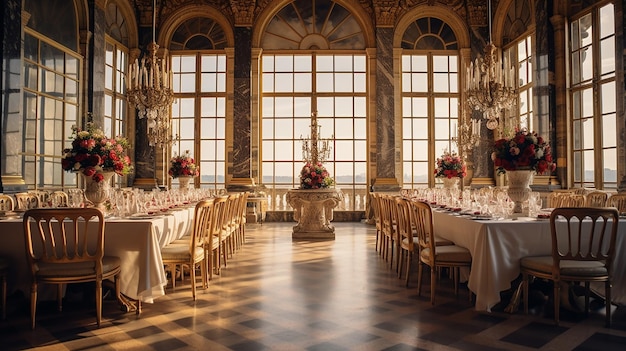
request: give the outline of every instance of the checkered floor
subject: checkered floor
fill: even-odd
[[[604,315],[595,311],[587,317],[563,311],[561,326],[554,326],[550,315],[500,312],[480,313],[473,310],[466,287],[462,287],[458,297],[454,295],[451,281],[444,277],[440,283],[436,306],[430,305],[427,282],[422,296],[417,296],[414,278],[409,289],[374,251],[374,227],[359,223],[336,223],[336,241],[291,241],[291,223],[248,224],[247,244],[230,259],[220,276],[214,277],[207,290],[200,290],[197,302],[192,302],[189,284],[178,284],[175,293],[168,288],[167,295],[144,307],[142,315],[121,312],[115,301],[108,299],[104,303],[102,327],[97,329],[88,285],[68,291],[63,312],[56,312],[54,302],[42,302],[38,309],[36,330],[29,330],[28,298],[17,294],[9,297],[8,320],[0,322],[0,350],[15,350],[35,348],[43,350],[215,350],[476,350],[624,350],[626,343],[626,315],[623,308],[615,310],[613,329],[604,328]],[[549,307],[535,309],[549,311]]]

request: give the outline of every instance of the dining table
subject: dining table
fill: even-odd
[[[469,250],[472,257],[472,263],[467,279],[468,287],[475,295],[475,310],[488,311],[501,301],[501,292],[513,288],[512,283],[520,274],[520,259],[527,256],[550,256],[552,243],[550,223],[549,219],[529,217],[506,218],[466,215],[444,209],[436,209],[432,211],[435,234]],[[626,303],[626,219],[620,218],[616,240],[616,253],[613,265],[612,303],[622,305]]]
[[[161,248],[173,241],[182,237],[190,232],[193,224],[194,206],[188,205],[170,209],[166,212],[151,214],[135,214],[122,217],[105,217],[105,228],[104,251],[106,256],[117,256],[121,260],[120,287],[121,292],[126,299],[122,301],[127,309],[140,311],[141,302],[152,303],[159,297],[165,295],[165,287],[168,282],[161,255]],[[22,219],[17,216],[6,218],[0,218],[0,256],[6,257],[9,261],[11,266],[8,278],[8,287],[9,293],[20,291],[26,293],[30,292],[31,276],[26,253],[25,240]]]

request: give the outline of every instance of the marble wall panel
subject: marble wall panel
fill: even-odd
[[[376,128],[377,140],[375,140],[377,153],[376,162],[377,177],[386,178],[395,178],[395,163],[396,159],[395,150],[394,102],[393,69],[393,28],[376,28],[377,57],[376,76]]]
[[[234,109],[233,124],[234,128],[233,133],[232,174],[234,178],[251,178],[251,156],[250,152],[251,134],[251,61],[252,33],[250,28],[244,27],[235,27],[235,51],[234,84]]]

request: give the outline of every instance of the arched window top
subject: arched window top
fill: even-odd
[[[24,4],[24,10],[30,14],[30,18],[26,26],[39,33],[43,33],[50,38],[55,41],[74,51],[78,51],[78,34],[77,15],[74,1],[60,0],[37,1],[31,0],[26,0]]]
[[[129,30],[127,22],[121,10],[118,6],[116,2],[109,2],[106,7],[105,12],[106,29],[107,34],[119,42],[127,47],[130,47],[129,38]]]
[[[418,50],[422,49],[435,50],[458,50],[458,42],[455,33],[449,25],[440,19],[433,17],[424,17],[416,20],[408,26],[403,35],[401,44],[403,49]]]
[[[305,50],[328,49],[339,50],[343,49],[362,50],[366,47],[364,34],[361,27],[353,14],[334,0],[296,0],[286,5],[272,18],[263,34],[261,45],[264,49],[282,49],[293,50],[300,49]]]
[[[179,25],[174,32],[170,44],[170,50],[208,50],[223,49],[227,47],[227,39],[223,27],[213,19],[204,17],[196,17],[187,20]]]
[[[528,31],[532,24],[533,19],[531,6],[528,0],[513,0],[509,6],[503,26],[503,38],[502,43],[505,45],[514,41]]]

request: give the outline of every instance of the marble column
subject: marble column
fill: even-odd
[[[534,119],[532,123],[536,132],[554,145],[557,139],[555,130],[557,105],[556,98],[555,65],[556,59],[565,68],[565,51],[559,51],[558,58],[555,52],[555,35],[563,35],[563,30],[556,33],[548,15],[551,1],[539,0],[535,4],[535,41],[533,83],[533,105]],[[558,185],[557,179],[548,175],[538,176],[534,178],[533,189],[551,190],[551,185]],[[563,98],[567,93],[563,85],[562,90]]]
[[[394,81],[393,62],[393,28],[383,27],[377,27],[376,32],[376,80],[375,84],[376,92],[376,114],[375,118],[376,124],[376,156],[375,160],[376,164],[376,176],[373,182],[373,191],[388,191],[399,190],[400,187],[396,177],[396,161],[400,161],[400,149],[396,153],[395,136]]]
[[[252,29],[248,27],[235,27],[235,47],[234,70],[234,100],[232,152],[229,152],[228,159],[229,166],[228,173],[233,176],[228,182],[227,187],[229,191],[233,191],[250,190],[253,184],[251,176],[251,68]]]
[[[5,0],[0,11],[0,21],[2,21],[2,44],[1,48],[2,56],[1,93],[2,97],[0,115],[0,134],[2,138],[0,142],[0,192],[18,192],[26,189],[22,175],[21,156],[18,152],[22,150],[23,133],[22,100],[22,46],[21,28],[22,24],[22,0]]]
[[[104,106],[105,74],[105,36],[106,20],[104,10],[101,6],[103,1],[89,0],[89,29],[90,35],[86,36],[86,43],[81,43],[81,49],[85,57],[85,78],[84,91],[86,99],[86,107],[83,112],[91,112],[95,123],[101,127],[104,122]]]

